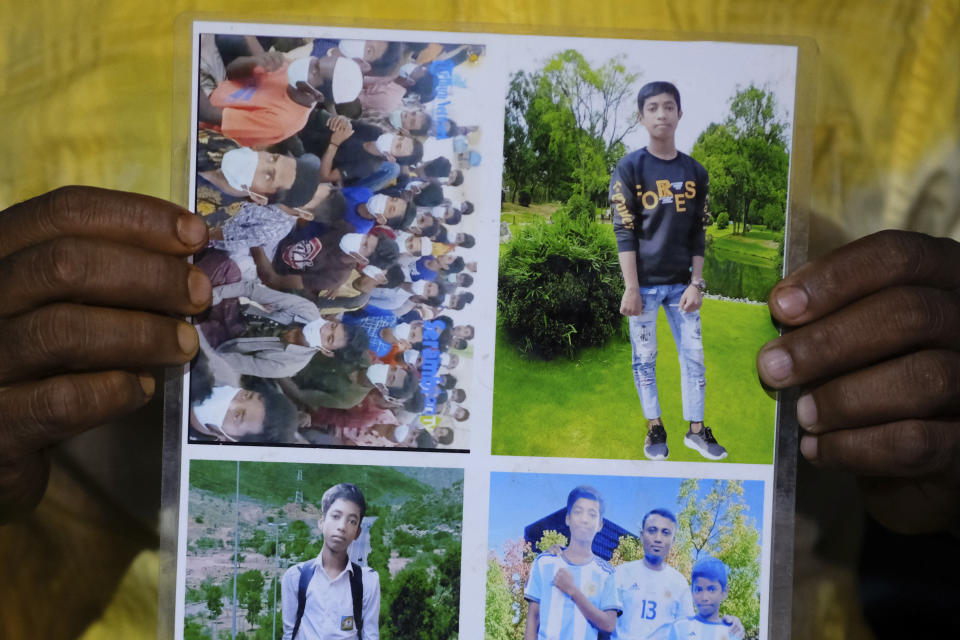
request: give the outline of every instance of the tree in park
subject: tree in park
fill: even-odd
[[[488,561],[486,580],[485,620],[485,640],[519,640],[522,636],[518,637],[516,633],[517,629],[513,623],[514,613],[514,602],[510,588],[501,570],[495,555],[491,555]]]
[[[262,595],[265,584],[265,580],[263,574],[257,570],[249,570],[239,575],[238,584],[238,599],[247,610],[246,619],[251,624],[255,624],[262,608]]]
[[[699,497],[699,480],[687,479],[681,485],[677,502],[683,506],[677,515],[678,523],[674,544],[667,561],[689,579],[693,565],[701,556],[712,555],[724,562],[730,570],[728,578],[728,596],[722,607],[722,613],[737,615],[744,624],[748,637],[755,637],[759,624],[759,606],[760,546],[759,535],[752,518],[748,517],[742,481],[714,480],[704,498]]]
[[[223,594],[222,588],[212,582],[205,582],[202,586],[207,607],[212,618],[216,619],[223,613],[223,604],[222,602]]]
[[[703,164],[709,175],[711,208],[714,212],[727,213],[733,225],[734,233],[743,233],[745,223],[762,221],[762,212],[767,205],[775,204],[782,208],[786,197],[788,171],[787,124],[780,112],[773,92],[752,85],[740,90],[731,98],[729,113],[723,123],[712,123],[698,138],[690,155]]]
[[[567,200],[577,192],[598,203],[604,201],[610,172],[625,150],[622,139],[638,126],[637,119],[624,114],[634,112],[632,87],[639,75],[628,72],[622,56],[615,57],[594,68],[578,51],[570,49],[557,53],[549,59],[541,71],[535,73],[517,72],[511,78],[505,115],[504,182],[509,185],[512,199],[521,191],[532,192],[534,201]]]
[[[428,632],[430,610],[423,605],[433,593],[427,571],[422,567],[404,569],[397,575],[392,586],[393,597],[389,605],[389,614],[385,622],[386,632],[385,637],[418,640],[433,640]]]

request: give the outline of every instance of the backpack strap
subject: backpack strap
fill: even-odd
[[[354,622],[358,638],[362,637],[363,620],[362,613],[363,588],[362,579],[362,573],[363,569],[357,564],[351,562],[351,566],[350,585],[353,604]]]
[[[300,572],[298,588],[298,608],[291,638],[296,638],[305,609],[307,588],[314,574],[315,569],[316,559],[311,559],[300,566]]]

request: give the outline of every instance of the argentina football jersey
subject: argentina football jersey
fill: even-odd
[[[524,595],[526,599],[539,603],[539,621],[538,640],[596,640],[599,630],[589,622],[570,597],[553,585],[554,577],[561,567],[571,572],[575,584],[597,608],[603,611],[621,609],[614,583],[612,566],[595,556],[586,564],[578,565],[569,563],[563,557],[543,553],[534,562]]]
[[[734,632],[731,626],[721,622],[709,622],[696,617],[692,617],[679,620],[673,624],[665,625],[649,636],[647,640],[742,640],[743,636]]]

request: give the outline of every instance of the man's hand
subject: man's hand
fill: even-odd
[[[566,595],[572,595],[576,587],[572,574],[567,568],[563,567],[556,572],[553,580],[553,584]]]
[[[331,119],[328,125],[332,133],[330,143],[336,145],[340,145],[347,139],[353,135],[354,131],[350,120],[343,116],[338,116]]]
[[[620,314],[627,316],[633,316],[640,315],[643,310],[642,298],[639,289],[630,287],[626,287],[621,302]]]
[[[913,233],[886,231],[856,241],[788,276],[772,290],[768,304],[775,319],[797,329],[763,346],[757,358],[761,380],[775,388],[805,385],[797,406],[798,420],[806,432],[800,443],[801,453],[815,465],[846,469],[860,476],[869,512],[886,526],[902,532],[924,532],[957,528],[960,521],[960,292],[960,243]]]
[[[267,72],[272,72],[281,68],[286,62],[286,60],[282,53],[274,51],[266,51],[253,57],[256,59],[258,65],[262,67]]]
[[[698,288],[692,284],[687,286],[678,304],[679,309],[684,312],[693,312],[699,310],[702,304],[702,294]]]
[[[199,345],[194,327],[170,316],[195,314],[207,307],[212,294],[209,280],[200,270],[181,259],[207,244],[207,228],[201,220],[178,206],[149,197],[90,188],[67,187],[14,206],[0,214],[0,388],[0,524],[31,510],[44,492],[49,472],[44,450],[77,433],[134,410],[149,401],[157,384],[145,368],[183,364],[191,359]]]

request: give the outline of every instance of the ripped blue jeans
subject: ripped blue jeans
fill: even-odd
[[[702,422],[704,418],[705,392],[705,371],[699,311],[689,312],[680,311],[678,306],[686,285],[682,284],[639,286],[644,310],[640,316],[629,316],[629,328],[633,357],[633,374],[644,415],[648,419],[659,418],[661,414],[656,378],[657,334],[656,324],[659,307],[663,306],[679,355],[683,413],[685,422]]]

